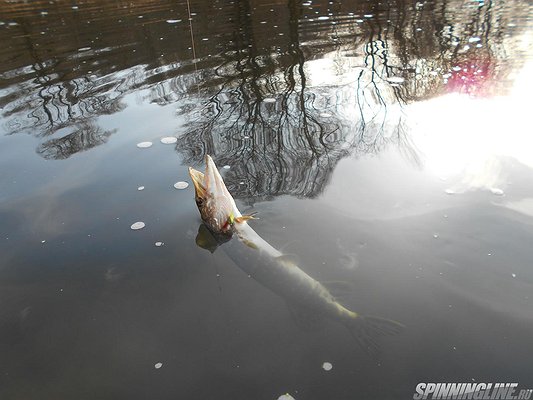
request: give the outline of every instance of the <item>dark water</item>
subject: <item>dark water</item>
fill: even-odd
[[[275,399],[288,392],[296,399],[409,399],[418,382],[518,382],[522,388],[533,388],[533,134],[530,121],[533,84],[533,6],[522,1],[202,1],[185,2],[99,1],[3,1],[0,6],[0,399]],[[194,244],[200,221],[191,188],[174,190],[175,181],[189,181],[187,165],[201,167],[205,153],[212,155],[219,166],[228,165],[224,176],[242,211],[257,211],[261,219],[251,224],[273,246],[296,256],[302,269],[319,281],[344,281],[354,287],[340,300],[351,310],[398,320],[407,326],[403,334],[381,340],[381,355],[374,359],[360,349],[343,325],[330,320],[317,330],[301,330],[282,298],[248,276],[225,255],[223,247],[212,254]],[[147,224],[140,232],[129,229],[136,220]],[[165,136],[176,136],[177,144],[159,143]],[[135,147],[141,141],[154,142],[148,150]],[[325,361],[334,365],[330,372],[321,367]]]

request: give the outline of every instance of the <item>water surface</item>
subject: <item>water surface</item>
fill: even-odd
[[[417,382],[519,382],[522,388],[533,388],[531,373],[533,322],[533,143],[530,119],[530,94],[533,89],[533,11],[530,1],[276,1],[108,2],[99,0],[79,2],[56,1],[4,2],[0,5],[0,350],[0,394],[2,399],[177,399],[275,399],[288,392],[296,399],[411,399]],[[224,245],[212,253],[195,245],[200,222],[191,185],[178,191],[173,184],[188,181],[187,165],[203,168],[204,155],[210,154],[222,169],[227,185],[243,212],[257,211],[260,220],[250,223],[270,244],[295,257],[303,270],[321,282],[342,281],[353,287],[340,301],[357,312],[391,318],[407,325],[403,334],[381,340],[381,356],[371,358],[358,346],[343,325],[327,320],[319,329],[303,330],[280,297],[247,275],[224,254]],[[161,138],[175,136],[178,142],[163,145]],[[145,222],[143,230],[129,229],[136,222]],[[325,361],[334,366],[329,372],[321,368]],[[149,140],[150,148],[136,147]]]

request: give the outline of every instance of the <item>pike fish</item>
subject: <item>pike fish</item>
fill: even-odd
[[[362,315],[341,305],[325,286],[310,276],[295,264],[290,256],[286,256],[272,246],[250,227],[248,222],[254,219],[253,215],[242,215],[227,188],[212,158],[207,154],[205,174],[189,167],[189,173],[195,188],[195,200],[203,222],[199,229],[197,244],[212,251],[220,245],[237,266],[261,284],[285,300],[298,325],[309,328],[316,327],[324,317],[341,323],[346,327],[354,338],[367,353],[375,356],[380,348],[376,340],[378,336],[398,334],[404,326],[396,321],[378,317]]]

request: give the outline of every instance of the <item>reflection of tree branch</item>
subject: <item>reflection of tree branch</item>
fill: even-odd
[[[87,121],[80,126],[79,130],[76,131],[58,139],[51,139],[41,144],[36,152],[46,159],[66,159],[78,152],[87,150],[107,142],[109,136],[116,132],[116,130],[108,131],[104,131],[99,127],[95,125],[93,121]]]

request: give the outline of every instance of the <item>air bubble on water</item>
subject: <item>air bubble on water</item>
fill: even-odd
[[[180,182],[176,182],[173,186],[175,186],[173,187],[180,190],[185,189],[189,186],[188,182],[182,181],[178,181]]]
[[[181,22],[181,19],[170,19],[165,21],[168,22],[166,23],[173,24]]]
[[[330,371],[332,368],[333,367],[331,363],[327,362],[324,362],[322,366],[322,368],[326,371]]]
[[[177,138],[172,136],[168,136],[170,137],[164,137],[161,139],[161,143],[166,144],[173,144],[177,142]]]
[[[263,102],[268,103],[275,103],[276,101],[276,99],[275,98],[267,97],[268,98],[264,98],[263,101]]]
[[[390,83],[394,83],[399,84],[403,83],[405,79],[402,77],[395,76],[393,77],[388,77],[386,80]]]
[[[155,369],[159,369],[161,368],[163,364],[160,362],[159,362],[155,364],[154,367]]]
[[[137,144],[137,147],[140,148],[148,148],[152,146],[152,142],[148,142],[148,141],[146,142],[141,142]]]
[[[503,196],[504,195],[504,191],[502,189],[498,188],[490,188],[490,192],[495,195],[499,196]]]
[[[159,242],[155,242],[155,246],[158,247],[160,247],[164,245],[164,242],[158,241]]]
[[[140,221],[139,222],[135,222],[135,223],[131,225],[131,229],[134,230],[139,230],[144,228],[145,227],[145,223]]]
[[[145,187],[144,186],[140,186],[136,189],[139,191],[141,191],[145,189]]]

